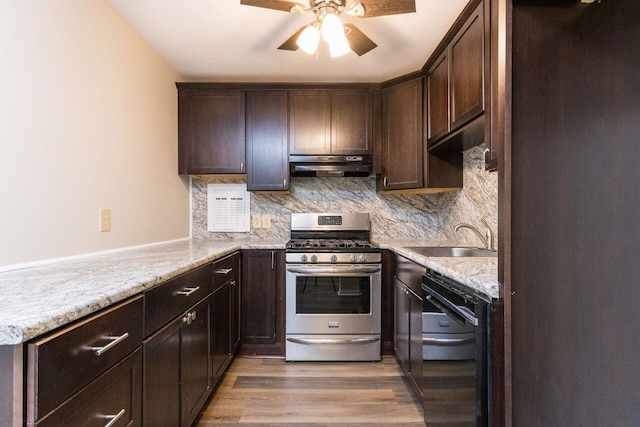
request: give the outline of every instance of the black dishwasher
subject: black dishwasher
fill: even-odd
[[[471,336],[464,336],[467,346],[471,345],[472,351],[463,353],[443,351],[443,347],[460,345],[460,339],[435,339],[427,337],[423,339],[425,347],[423,361],[423,397],[424,417],[426,425],[449,426],[488,426],[490,417],[489,402],[489,351],[488,347],[489,315],[490,304],[486,298],[471,289],[429,269],[423,277],[422,286],[424,301],[424,312],[438,313],[442,315],[441,324],[450,324],[458,329],[472,331]]]

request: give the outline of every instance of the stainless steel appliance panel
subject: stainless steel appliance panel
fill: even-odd
[[[370,336],[364,335],[288,335],[286,341],[286,361],[377,361],[381,360],[381,352],[380,335],[374,335]]]
[[[347,230],[354,231],[352,230],[370,231],[370,222],[368,213],[351,213],[347,214],[337,213],[291,213],[291,230],[296,231],[300,230],[311,231],[325,230],[326,231]]]
[[[424,304],[430,302],[434,309],[422,310],[430,314],[437,313],[445,324],[453,325],[455,333],[445,334],[438,332],[432,336],[427,336],[426,342],[428,346],[423,345],[423,351],[433,350],[423,360],[422,370],[423,378],[423,398],[424,420],[427,425],[434,423],[441,425],[489,426],[490,418],[488,329],[489,331],[489,302],[462,285],[435,272],[429,270],[423,278]],[[471,346],[465,354],[464,346]],[[435,326],[427,322],[427,328]]]
[[[367,272],[359,272],[350,266],[315,266],[315,271],[304,265],[287,265],[286,282],[286,334],[381,334],[381,265],[367,266]],[[304,274],[299,271],[309,271]]]

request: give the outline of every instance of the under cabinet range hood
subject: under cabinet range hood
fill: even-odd
[[[368,177],[373,171],[373,156],[369,156],[349,155],[345,156],[337,155],[323,155],[319,156],[305,155],[290,155],[290,166],[291,176],[296,177]]]

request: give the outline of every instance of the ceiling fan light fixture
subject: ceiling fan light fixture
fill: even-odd
[[[323,38],[326,42],[331,44],[333,41],[341,37],[344,37],[344,27],[339,17],[335,14],[331,13],[327,13],[322,20],[322,34]]]
[[[331,41],[329,45],[330,53],[331,57],[334,58],[345,55],[351,51],[349,43],[345,35],[343,33],[342,36],[335,39]]]
[[[298,38],[296,42],[297,46],[309,55],[313,55],[316,51],[319,43],[320,36],[320,32],[316,23],[314,22],[305,28],[302,32]]]

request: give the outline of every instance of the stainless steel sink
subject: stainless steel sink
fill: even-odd
[[[496,257],[497,253],[487,249],[471,247],[434,246],[419,246],[417,247],[405,247],[405,248],[419,253],[422,255],[432,257]]]

